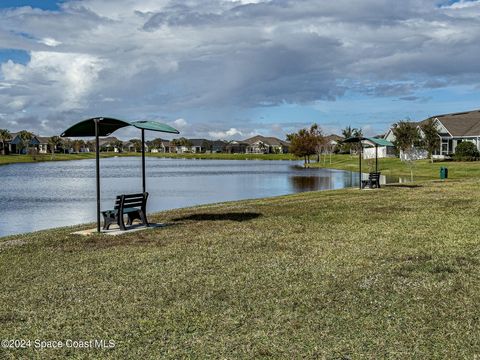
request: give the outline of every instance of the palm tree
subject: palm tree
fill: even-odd
[[[26,152],[28,153],[30,142],[33,138],[34,136],[32,133],[25,130],[22,130],[18,135],[18,136],[20,140],[20,151],[22,151],[24,149],[28,150]]]
[[[2,155],[5,155],[5,142],[11,139],[11,133],[6,129],[0,129],[0,141],[2,144]]]

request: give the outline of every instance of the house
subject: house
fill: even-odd
[[[221,140],[214,140],[216,141],[211,141],[211,153],[221,153],[226,152],[226,148],[228,144],[228,142]]]
[[[240,141],[235,141],[235,140],[230,142],[225,146],[225,150],[226,152],[231,154],[236,153],[246,153],[247,149],[247,148],[249,145],[248,143]]]
[[[209,151],[211,151],[211,141],[210,141],[206,139],[188,139],[191,145],[189,149],[190,152],[195,153],[204,153],[208,150]]]
[[[429,120],[433,120],[438,132],[440,140],[439,148],[433,152],[433,157],[442,159],[451,156],[455,153],[456,148],[461,142],[468,141],[473,142],[480,151],[480,110],[473,110],[473,111],[436,115],[419,122],[415,123],[419,130],[420,136],[422,137],[421,125]],[[396,139],[391,128],[385,136],[385,139],[393,142]],[[416,152],[416,158],[426,158],[428,155],[426,151],[418,149]]]
[[[21,132],[17,132],[15,133],[11,133],[11,140],[5,143],[7,148],[8,146],[7,152],[10,153],[26,154],[29,149],[34,149],[37,153],[44,154],[48,153],[48,142],[49,138],[45,137],[37,136],[33,135],[31,139],[26,143],[22,140],[20,136]]]
[[[170,141],[163,139],[159,138],[152,141],[148,142],[147,143],[152,153],[169,153],[172,147],[172,151],[174,149],[173,148]]]
[[[340,136],[335,134],[330,134],[332,135],[325,136],[324,139],[324,148],[325,152],[332,153],[334,150],[344,138]]]
[[[260,135],[256,135],[256,136],[243,140],[243,142],[248,144],[246,151],[248,153],[262,154],[277,153],[288,153],[289,143],[274,137],[265,137]]]

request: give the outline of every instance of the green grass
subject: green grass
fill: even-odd
[[[70,235],[71,231],[88,226],[58,229],[0,239],[0,339],[114,339],[117,345],[113,350],[0,350],[0,358],[66,358],[204,358],[447,359],[475,359],[480,353],[480,216],[480,182],[474,179],[390,187],[375,191],[344,190],[306,193],[274,198],[228,203],[166,212],[155,215],[152,220],[166,222],[169,226],[115,237],[103,236],[85,237]]]
[[[480,162],[467,162],[445,161],[431,163],[430,160],[419,160],[414,162],[413,169],[414,179],[438,179],[441,166],[449,168],[449,178],[456,179],[478,177],[480,176]],[[332,155],[330,164],[330,156],[322,157],[321,163],[311,163],[310,167],[317,167],[332,168],[351,171],[358,172],[359,164],[358,156],[342,155]],[[399,176],[410,178],[410,168],[408,163],[400,161],[398,158],[386,158],[378,160],[379,169],[383,175]],[[363,172],[374,171],[375,167],[375,159],[371,160],[362,160]]]
[[[181,154],[147,153],[146,155],[150,157],[173,158],[202,159],[238,160],[296,160],[297,158],[290,154],[225,154],[221,153],[215,154]],[[81,153],[79,154],[57,154],[52,158],[51,154],[29,155],[0,155],[0,165],[4,165],[18,163],[25,163],[51,161],[65,161],[70,160],[95,159],[95,153]],[[104,152],[100,154],[102,158],[113,157],[140,156],[140,153],[130,152],[122,153]]]

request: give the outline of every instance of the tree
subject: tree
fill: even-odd
[[[213,142],[209,140],[203,140],[202,143],[201,147],[204,149],[208,152],[212,152],[213,148]]]
[[[118,140],[115,140],[110,143],[114,148],[114,149],[116,148],[118,152],[122,152],[123,150],[123,142],[121,140],[117,139]]]
[[[85,141],[78,139],[72,141],[72,147],[76,153],[79,153],[81,148],[85,145]]]
[[[395,137],[394,144],[402,154],[403,151],[404,156],[402,160],[407,162],[410,168],[411,175],[411,179],[413,182],[413,177],[414,153],[415,147],[420,141],[420,136],[416,125],[411,122],[405,121],[401,121],[393,125],[392,132]]]
[[[53,136],[48,139],[48,146],[50,147],[51,155],[51,159],[53,159],[56,148],[62,144],[63,140],[58,136]]]
[[[6,129],[0,129],[0,141],[2,144],[2,150],[1,154],[4,155],[6,154],[5,148],[6,144],[6,141],[11,140],[11,133]]]
[[[464,141],[457,145],[457,146],[455,150],[455,157],[454,155],[455,160],[464,161],[472,161],[477,160],[480,156],[480,154],[475,144],[469,141]]]
[[[433,119],[429,119],[429,120],[421,125],[421,129],[424,135],[423,140],[423,144],[424,148],[428,151],[429,158],[433,164],[433,152],[440,147],[440,139],[437,128],[436,129],[435,123]]]
[[[22,130],[18,135],[19,141],[20,139],[19,148],[19,153],[24,151],[22,150],[26,149],[27,151],[25,152],[28,152],[28,150],[30,143],[34,136],[32,133],[25,130]]]
[[[128,141],[132,144],[133,148],[134,146],[134,151],[136,152],[141,151],[142,145],[142,141],[138,139],[132,139]]]
[[[342,134],[345,139],[347,139],[351,137],[361,137],[363,136],[363,132],[361,128],[352,128],[349,124],[349,126],[342,130]],[[352,149],[356,150],[357,152],[360,145],[361,144],[345,143],[341,145],[340,150],[341,153],[352,153]]]
[[[299,157],[303,157],[305,166],[310,162],[310,156],[317,154],[319,147],[323,140],[322,132],[320,128],[317,124],[313,124],[309,129],[301,129],[296,133],[288,134],[287,139],[290,143],[290,152]]]

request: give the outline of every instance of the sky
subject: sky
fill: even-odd
[[[217,139],[242,139],[257,134],[285,138],[285,134],[318,123],[325,134],[338,133],[347,126],[362,128],[365,135],[385,134],[391,124],[404,119],[421,120],[433,115],[480,109],[480,1],[412,0],[334,0],[46,0],[0,0],[0,127],[15,131],[26,129],[43,136],[59,134],[74,123],[90,117],[105,116],[129,120],[154,120],[170,124],[180,130],[182,136]],[[119,138],[129,138],[138,135],[132,128],[118,131]]]

